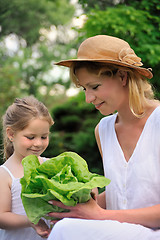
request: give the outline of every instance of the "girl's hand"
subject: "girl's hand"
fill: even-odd
[[[51,223],[55,223],[59,220],[63,218],[73,218],[90,219],[105,219],[105,210],[100,207],[92,197],[88,202],[84,203],[80,203],[73,207],[67,206],[62,203],[59,201],[54,201],[56,200],[49,201],[49,203],[65,209],[67,209],[70,211],[68,212],[51,212],[48,214],[49,216],[57,219],[58,220],[52,220]]]
[[[33,224],[31,225],[37,233],[39,235],[44,238],[47,238],[49,235],[51,231],[51,230],[45,222],[44,220],[40,219],[38,223],[36,224],[31,223]]]

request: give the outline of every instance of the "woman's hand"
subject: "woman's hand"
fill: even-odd
[[[51,230],[45,222],[44,220],[40,219],[38,223],[37,224],[33,224],[33,222],[31,225],[37,233],[39,235],[44,238],[47,238],[49,235],[51,231]]]
[[[64,204],[59,201],[54,201],[56,200],[49,201],[49,203],[65,209],[67,209],[70,211],[68,212],[50,212],[48,215],[51,217],[58,219],[59,220],[53,220],[50,222],[54,223],[63,218],[73,218],[90,219],[104,219],[105,213],[106,210],[102,209],[96,202],[92,197],[88,202],[84,203],[80,203],[73,207],[64,205]]]

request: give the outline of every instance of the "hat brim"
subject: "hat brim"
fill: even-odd
[[[100,59],[99,60],[95,59],[72,59],[68,60],[64,60],[54,63],[54,65],[59,65],[67,67],[71,67],[71,65],[75,62],[83,62],[81,61],[97,62],[108,63],[122,66],[126,66],[126,67],[135,69],[142,75],[148,78],[149,79],[151,79],[153,76],[152,72],[149,69],[137,66],[136,66],[126,63],[116,60],[112,60]]]

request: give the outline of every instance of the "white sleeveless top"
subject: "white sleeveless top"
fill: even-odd
[[[127,163],[117,138],[115,130],[115,122],[117,114],[103,118],[99,124],[99,133],[102,150],[105,176],[111,180],[111,182],[106,188],[106,203],[108,209],[130,209],[151,206],[155,204],[160,204],[160,107],[157,107],[148,119],[143,130],[132,155]],[[124,222],[122,223],[112,220],[91,220],[83,219],[65,218],[54,225],[48,240],[90,240],[88,239],[97,240],[160,240],[160,230],[154,230],[143,226],[139,224],[133,224]]]
[[[9,230],[0,229],[0,240],[41,240],[45,238],[41,238],[32,227],[27,227],[29,228],[23,228],[19,229]],[[21,187],[20,180],[19,178],[15,178],[11,172],[6,166],[2,165],[0,167],[2,167],[8,172],[12,179],[11,193],[12,201],[12,212],[21,215],[26,215],[22,202],[21,197]],[[45,157],[44,160],[45,162]]]
[[[99,133],[102,150],[105,176],[111,180],[111,182],[106,188],[106,199],[107,209],[130,209],[151,206],[156,204],[160,204],[160,107],[157,107],[148,119],[146,123],[139,139],[132,155],[128,162],[126,162],[123,152],[118,141],[115,129],[115,122],[117,114],[103,118],[99,124]],[[65,218],[54,225],[48,240],[90,240],[88,239],[97,240],[160,240],[160,229],[157,230],[148,228],[138,224],[122,223],[112,220],[92,220],[68,218]]]
[[[149,117],[146,123],[139,139],[132,155],[128,162],[126,162],[123,152],[117,138],[115,130],[115,122],[117,114],[112,115],[104,118],[100,121],[99,128],[99,133],[102,150],[103,157],[103,161],[105,176],[111,180],[111,182],[106,188],[106,199],[107,209],[129,209],[145,207],[160,204],[160,107],[157,107],[152,113]]]

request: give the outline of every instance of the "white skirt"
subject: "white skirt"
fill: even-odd
[[[137,224],[123,223],[117,222],[119,221],[103,220],[87,220],[83,219],[63,218],[65,219],[61,220],[55,224],[48,238],[48,240],[160,240],[160,230],[153,230],[149,228],[147,228]]]

